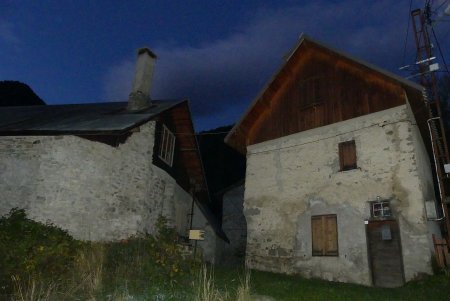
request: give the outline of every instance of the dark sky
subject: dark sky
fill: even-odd
[[[404,49],[410,0],[344,1],[300,1],[284,0],[262,1],[218,1],[212,0],[198,1],[98,1],[0,0],[0,80],[19,80],[29,84],[40,97],[50,104],[77,103],[126,100],[133,80],[136,49],[143,46],[149,46],[158,56],[152,93],[152,98],[189,98],[197,131],[235,122],[282,62],[282,58],[296,43],[302,32],[333,47],[399,74],[398,67],[414,62],[415,51],[411,27],[405,56]],[[433,9],[438,9],[433,16],[441,19],[434,27],[446,56],[450,62],[450,16],[441,16],[450,1],[446,0],[431,1]],[[422,8],[425,1],[412,1],[412,8]]]

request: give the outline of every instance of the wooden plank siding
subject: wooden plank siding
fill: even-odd
[[[185,191],[191,191],[192,181],[197,187],[196,196],[198,200],[204,203],[209,201],[209,196],[200,155],[187,101],[186,101],[159,115],[156,120],[156,133],[153,160],[153,163],[170,174]],[[163,124],[167,126],[175,135],[176,139],[175,144],[175,152],[172,166],[169,166],[158,157],[158,153],[161,141],[161,133]]]
[[[282,75],[276,82],[281,81],[278,91],[268,89],[264,98],[270,100],[270,106],[265,107],[265,114],[261,114],[259,119],[250,130],[249,137],[249,143],[254,144],[299,132],[353,118],[391,108],[405,103],[404,90],[399,86],[392,83],[369,71],[363,74],[355,67],[332,54],[325,56],[318,53],[313,53],[309,55],[292,58],[302,61],[294,66],[290,76]]]
[[[373,285],[380,287],[398,287],[403,285],[405,281],[404,277],[400,233],[398,222],[394,220],[384,220],[380,221],[370,221],[367,227],[368,252],[372,275]],[[387,227],[391,234],[390,239],[383,239],[382,230],[383,232],[383,227]]]
[[[226,138],[226,142],[231,146],[242,153],[246,154],[246,146],[274,139],[288,135],[388,109],[405,104],[407,99],[410,103],[424,139],[428,136],[426,128],[426,122],[427,110],[422,98],[420,89],[408,85],[398,79],[385,74],[362,63],[307,39],[305,39],[292,54],[289,59],[275,75],[256,99],[248,110]]]

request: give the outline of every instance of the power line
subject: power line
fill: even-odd
[[[258,151],[249,151],[252,155],[256,154],[269,153],[274,151],[278,151],[298,147],[313,143],[338,137],[347,134],[351,133],[355,133],[362,130],[378,126],[379,127],[384,128],[385,126],[398,124],[399,123],[409,123],[410,125],[417,126],[417,124],[408,119],[400,119],[402,120],[393,121],[380,124],[377,123],[369,125],[363,127],[332,135],[325,137],[319,138],[315,140],[311,141],[301,142],[289,145],[281,146],[276,146],[271,148]]]
[[[412,4],[412,0],[410,0],[409,8],[408,13],[407,27],[406,31],[406,35],[404,43],[403,57],[402,62],[402,66],[405,65],[405,61],[406,53],[407,44],[409,32],[410,22],[410,18],[409,13],[411,12]]]
[[[438,47],[438,49],[445,67],[447,73],[450,77],[450,73],[444,56],[439,42],[433,27],[431,27],[432,32],[435,40]]]
[[[447,0],[445,1],[438,6],[434,11],[435,12],[437,12],[442,6],[446,4],[449,0]]]

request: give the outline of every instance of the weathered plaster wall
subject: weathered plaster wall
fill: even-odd
[[[425,200],[435,199],[431,179],[429,161],[413,117],[407,104],[387,110],[280,138],[248,147],[244,210],[248,231],[246,261],[250,268],[288,273],[298,273],[308,277],[316,277],[337,281],[371,284],[364,221],[370,217],[369,201],[375,200],[377,196],[390,200],[395,215],[399,219],[405,276],[406,280],[410,280],[420,273],[431,273],[430,253],[424,205]],[[337,214],[339,257],[312,257],[311,234],[311,215]],[[353,139],[356,144],[358,169],[339,172],[338,143]]]
[[[224,244],[221,256],[221,263],[226,264],[243,264],[245,257],[245,253],[247,234],[247,226],[244,214],[243,213],[244,189],[244,185],[240,185],[230,189],[223,194],[222,228],[222,229],[230,240],[230,244]]]
[[[432,167],[430,163],[430,157],[427,153],[418,127],[412,127],[412,131],[415,153],[417,165],[417,171],[420,182],[420,188],[423,189],[423,193],[425,202],[425,210],[426,216],[429,221],[427,222],[428,228],[428,240],[430,249],[434,249],[434,245],[432,239],[432,234],[434,234],[438,237],[441,237],[439,223],[432,220],[439,217],[437,213],[437,209],[438,203],[436,199],[436,193],[439,191],[435,191],[433,181]],[[408,116],[414,116],[410,106],[406,106]]]
[[[48,136],[0,137],[0,189],[1,193],[0,214],[5,214],[13,207],[25,208],[31,218],[44,222],[49,221],[66,229],[76,238],[92,240],[108,240],[121,239],[142,231],[154,233],[154,223],[160,214],[167,215],[180,232],[185,230],[190,198],[167,173],[152,164],[152,157],[155,127],[154,122],[148,122],[140,127],[140,131],[135,133],[124,143],[115,148],[101,143],[91,141],[74,136]]]
[[[199,230],[204,230],[204,240],[197,241],[197,256],[202,256],[203,261],[215,264],[219,256],[222,247],[224,242],[215,234],[214,230],[208,221],[203,214],[201,210],[195,202],[194,207],[192,229]],[[192,243],[196,243],[193,240]]]

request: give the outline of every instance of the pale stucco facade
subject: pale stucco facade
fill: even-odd
[[[368,259],[365,221],[370,218],[370,202],[378,197],[390,200],[393,213],[399,224],[402,250],[404,277],[407,282],[422,273],[432,274],[430,232],[438,232],[437,224],[427,221],[425,202],[434,202],[435,197],[429,159],[421,136],[408,104],[390,109],[253,145],[248,146],[244,209],[248,230],[246,256],[246,263],[249,268],[278,272],[298,274],[309,277],[368,285],[372,284]],[[336,214],[339,256],[312,256],[311,227],[311,215]],[[338,143],[354,139],[356,145],[357,169],[340,171],[338,151]],[[434,212],[427,212],[431,217]]]
[[[70,135],[54,136],[4,136],[0,138],[0,189],[1,193],[0,216],[8,213],[10,209],[16,207],[25,209],[30,218],[39,221],[53,223],[65,229],[77,239],[101,241],[122,239],[141,232],[155,233],[154,225],[159,215],[165,215],[180,234],[186,235],[192,200],[191,196],[177,184],[169,174],[152,164],[152,159],[154,146],[155,122],[151,121],[141,126],[122,144],[116,147]]]

